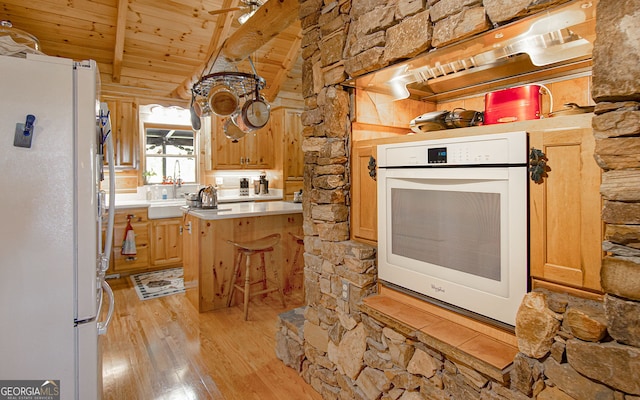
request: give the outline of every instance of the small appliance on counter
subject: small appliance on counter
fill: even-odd
[[[249,182],[248,178],[241,178],[240,181],[240,188],[239,195],[242,196],[249,196]]]
[[[199,190],[199,194],[200,206],[203,209],[216,209],[218,201],[217,198],[217,189],[211,185],[209,185]]]
[[[502,123],[506,123],[527,120],[539,119],[542,114],[541,108],[542,100],[542,85],[526,85],[523,86],[505,89],[487,93],[485,97],[484,125]]]
[[[186,193],[185,196],[186,201],[186,205],[191,208],[201,208],[200,196],[199,192],[195,192],[197,193]]]
[[[260,175],[259,188],[260,186],[260,194],[268,194],[269,192],[268,186],[269,182],[266,178],[266,172],[262,171]]]
[[[293,201],[295,203],[302,203],[302,196],[303,190],[301,189],[300,188],[299,192],[295,192],[294,194]]]

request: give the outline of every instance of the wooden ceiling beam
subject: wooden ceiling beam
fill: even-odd
[[[225,42],[221,50],[221,56],[229,62],[235,63],[243,60],[260,48],[270,40],[289,27],[294,21],[298,20],[298,16],[299,0],[268,0],[264,5],[260,7],[252,17],[244,24],[239,27]]]
[[[203,71],[211,70],[215,64],[224,65],[232,65],[245,59],[287,28],[298,19],[299,0],[268,0],[253,15],[230,36],[223,43],[218,57],[212,57],[203,67],[198,69],[198,73],[193,75],[188,79],[173,93],[182,98],[190,97],[191,88],[200,78]],[[300,43],[295,47],[300,47]]]
[[[128,9],[128,0],[119,0],[118,3],[117,19],[116,24],[116,35],[114,47],[113,66],[112,74],[113,82],[119,82],[121,75],[122,65],[124,50],[125,35]]]

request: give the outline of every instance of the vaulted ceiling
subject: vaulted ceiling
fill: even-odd
[[[191,86],[204,75],[225,70],[253,73],[248,58],[252,59],[258,74],[267,81],[263,93],[271,102],[279,94],[286,97],[300,96],[301,88],[300,25],[297,19],[298,0],[268,0],[242,26],[237,18],[246,13],[248,0],[7,0],[2,2],[0,19],[12,21],[13,27],[34,35],[39,40],[42,53],[78,60],[95,59],[101,72],[102,95],[112,97],[134,97],[142,103],[181,104],[189,103]],[[240,9],[213,15],[209,11],[234,9]]]

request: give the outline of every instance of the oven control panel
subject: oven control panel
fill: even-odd
[[[441,166],[472,165],[517,164],[527,162],[527,141],[526,132],[512,132],[501,134],[493,134],[469,137],[438,139],[414,142],[383,145],[378,146],[378,167]]]
[[[497,141],[466,143],[454,143],[447,146],[437,147],[426,146],[427,160],[427,164],[452,164],[456,165],[463,164],[484,164],[489,163],[491,164],[503,162],[505,152],[508,151],[507,144],[503,141]]]

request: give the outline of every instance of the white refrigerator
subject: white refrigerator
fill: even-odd
[[[108,320],[99,321],[100,316],[113,312],[113,294],[104,281],[104,272],[108,264],[109,249],[103,248],[101,229],[107,214],[99,189],[102,166],[101,145],[110,125],[107,118],[99,118],[98,87],[98,71],[94,61],[75,62],[69,59],[29,54],[26,58],[0,56],[0,354],[0,387],[32,386],[56,399],[98,399],[101,395],[102,370],[98,335],[106,331]],[[99,312],[105,295],[105,310]]]

